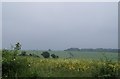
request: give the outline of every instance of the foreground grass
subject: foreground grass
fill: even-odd
[[[57,76],[62,77],[90,77],[95,76],[93,77],[98,76],[117,76],[118,70],[119,68],[120,70],[120,67],[117,62],[105,61],[94,61],[96,60],[92,61],[94,60],[81,59],[77,60],[79,59],[45,59],[31,58],[27,58],[27,59],[30,64],[30,72],[35,71],[33,72],[37,72],[36,75],[41,77],[42,76],[47,77],[45,76],[50,77],[59,77]]]
[[[62,59],[64,58],[54,59],[51,58],[47,59],[34,57],[24,56],[18,56],[14,59],[12,59],[12,57],[8,59],[4,58],[4,61],[3,66],[4,64],[3,73],[3,77],[117,77],[120,69],[120,64],[119,66],[118,62],[113,61],[109,60],[95,60],[79,59]]]
[[[60,58],[56,59],[50,58],[47,59],[33,56],[18,56],[19,51],[14,50],[4,50],[2,53],[2,73],[3,79],[17,79],[23,77],[31,77],[32,79],[36,79],[36,77],[104,77],[102,78],[111,77],[118,77],[118,73],[120,70],[120,66],[117,61],[115,61],[111,60],[106,57],[103,59],[96,60],[83,58],[79,59],[71,58],[64,59],[66,58]]]

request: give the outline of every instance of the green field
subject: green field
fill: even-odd
[[[2,76],[3,74],[3,79],[6,78],[11,79],[14,77],[17,79],[17,78],[22,77],[29,77],[33,78],[40,77],[104,77],[102,78],[111,77],[118,77],[118,73],[120,70],[120,66],[118,63],[117,58],[118,60],[118,55],[117,53],[105,52],[89,52],[71,51],[47,51],[51,54],[55,54],[59,56],[60,57],[55,59],[53,58],[43,58],[41,55],[41,53],[44,51],[33,51],[27,50],[27,55],[25,56],[15,56],[14,58],[14,53],[19,52],[12,50],[11,52],[10,50],[2,53],[3,55],[3,60],[2,65],[3,63],[3,71]],[[28,56],[28,54],[29,54],[34,54],[39,56],[40,57]],[[73,55],[74,56],[70,58],[70,56],[69,52],[71,52]]]
[[[96,59],[94,60],[98,59],[97,60],[102,59],[106,58],[103,56],[105,56],[109,59],[116,60],[117,62],[118,58],[118,53],[116,52],[117,53],[107,52],[88,52],[74,51],[49,51],[50,54],[55,54],[59,56],[61,58],[67,58],[72,57],[70,58],[84,59]],[[42,59],[43,57],[42,58],[41,53],[44,51],[39,51],[35,50],[37,51],[27,51],[26,50],[27,54],[33,53],[41,57]],[[75,56],[71,57],[69,53],[71,53]]]

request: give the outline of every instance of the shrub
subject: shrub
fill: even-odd
[[[50,53],[46,51],[47,52],[43,52],[41,55],[45,58],[49,58],[50,57]]]
[[[10,61],[3,61],[2,64],[2,73],[3,77],[7,77],[5,76],[10,77],[20,77],[24,72],[25,70],[26,72],[29,67],[28,66],[27,60],[22,58],[17,58],[15,59],[14,59]],[[22,73],[21,74],[21,72],[22,72]]]
[[[15,51],[9,50],[3,50],[2,55],[2,61],[3,59],[2,64],[2,76],[3,78],[8,77],[9,78],[21,76],[21,73],[22,75],[24,71],[28,71],[26,70],[30,67],[28,67],[28,63],[26,58],[23,58],[18,56],[14,57],[14,55]]]
[[[51,54],[51,57],[54,58],[59,58],[57,55],[53,54]]]
[[[21,56],[27,56],[26,51],[22,51],[20,55]]]
[[[34,54],[29,54],[29,56],[36,57],[40,57],[38,55]]]

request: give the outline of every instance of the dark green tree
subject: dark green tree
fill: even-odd
[[[54,58],[58,58],[60,57],[54,54],[51,54],[51,57]]]
[[[21,45],[18,41],[15,45],[13,52],[14,50],[14,60],[18,54],[19,53],[21,48]]]
[[[14,50],[20,50],[21,49],[21,45],[18,41],[15,45]]]
[[[45,58],[49,58],[50,57],[50,53],[46,51],[47,52],[42,52],[42,54],[41,55]]]

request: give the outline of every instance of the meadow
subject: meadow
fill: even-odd
[[[87,60],[91,59],[95,60],[104,59],[105,57],[105,56],[109,59],[111,59],[115,61],[118,61],[118,53],[116,52],[117,53],[109,52],[92,52],[86,51],[88,52],[84,51],[86,52],[81,51],[83,52],[79,51],[49,51],[50,54],[55,54],[59,56],[61,58],[69,58],[82,59],[89,59]],[[38,50],[27,50],[26,53],[28,54],[32,53],[37,55],[41,57],[42,59],[43,57],[41,55],[41,53],[44,51]],[[72,58],[70,54],[71,53],[73,54]]]
[[[3,79],[5,78],[9,79],[13,79],[14,76],[17,79],[17,78],[26,77],[34,78],[45,77],[104,77],[102,78],[110,77],[114,77],[114,79],[119,76],[120,69],[120,65],[118,63],[118,55],[117,53],[105,52],[89,52],[71,51],[47,51],[51,54],[53,54],[53,53],[59,56],[59,58],[43,58],[41,55],[41,53],[44,51],[33,50],[35,51],[26,51],[26,54],[30,54],[32,53],[37,55],[40,57],[28,56],[30,55],[24,56],[17,56],[19,55],[14,56],[14,52],[15,53],[19,51],[9,50],[8,50],[3,52],[2,51],[3,59],[2,65],[3,67],[2,72]],[[67,52],[71,52],[73,55],[73,57],[70,57],[69,53]],[[20,50],[19,53],[21,52]]]

